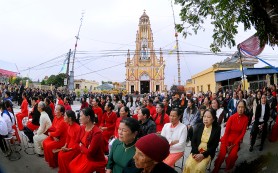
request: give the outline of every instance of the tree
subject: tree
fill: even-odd
[[[41,85],[46,85],[47,84],[45,80],[42,80]]]
[[[49,85],[52,85],[50,84],[57,86],[57,87],[62,86],[64,86],[64,79],[66,78],[66,74],[62,73],[61,73],[57,75],[52,75],[48,78],[46,83]]]
[[[62,73],[61,73],[57,75],[56,78],[56,85],[59,86],[64,86],[64,79],[66,78],[66,74]]]
[[[235,0],[231,1],[227,0],[175,0],[176,3],[181,5],[182,7],[180,14],[181,20],[184,24],[177,24],[176,27],[178,32],[182,33],[185,38],[189,33],[191,36],[190,28],[196,35],[199,30],[204,30],[203,24],[206,19],[211,18],[211,24],[214,25],[213,36],[213,43],[211,43],[210,47],[213,52],[219,52],[221,47],[226,46],[231,47],[236,45],[234,37],[238,32],[238,24],[243,23],[245,31],[253,26],[257,30],[257,34],[261,42],[261,46],[267,44],[273,46],[278,44],[278,0]]]
[[[29,83],[32,83],[32,80],[28,77],[20,77],[16,76],[18,77],[12,79],[11,84],[19,84],[21,80],[23,84],[23,86],[24,84],[25,86],[27,79]]]
[[[52,85],[50,84],[54,85],[56,81],[56,76],[55,75],[51,75],[47,80],[46,82],[48,85]]]

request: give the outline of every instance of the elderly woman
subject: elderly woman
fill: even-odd
[[[109,154],[109,159],[108,161],[106,173],[112,173],[110,172],[117,173],[122,173],[124,167],[126,167],[127,163],[131,160],[135,153],[135,143],[137,139],[138,132],[140,127],[138,121],[132,118],[128,117],[121,120],[120,123],[118,130],[118,139],[117,139],[113,142],[112,149]]]
[[[38,110],[40,113],[40,118],[39,123],[40,125],[37,131],[34,132],[33,140],[34,142],[34,148],[36,153],[41,157],[43,156],[42,142],[47,138],[47,134],[46,136],[45,134],[50,127],[51,127],[52,123],[50,119],[48,114],[45,112],[46,106],[46,104],[42,101],[40,101],[38,105]]]
[[[248,118],[244,113],[246,106],[246,102],[242,100],[239,100],[237,104],[237,112],[230,117],[227,122],[225,131],[224,135],[221,139],[221,144],[219,153],[217,158],[215,161],[213,173],[215,173],[219,172],[219,170],[225,158],[227,153],[228,153],[228,157],[226,159],[226,171],[230,171],[233,168],[238,157],[237,155],[238,149],[239,151],[240,144],[245,134],[247,128],[248,122]]]
[[[192,148],[191,153],[186,161],[185,166],[183,173],[193,173],[197,172],[200,173],[204,173],[208,164],[213,157],[214,159],[216,149],[218,145],[220,137],[221,128],[218,124],[215,110],[211,109],[206,109],[204,113],[203,119],[203,123],[197,125],[194,129],[194,131],[192,141]]]
[[[69,165],[69,169],[71,173],[90,173],[96,171],[104,171],[105,169],[106,162],[104,154],[103,147],[102,143],[103,139],[101,131],[95,124],[95,115],[92,109],[88,107],[86,108],[81,110],[80,115],[80,123],[82,124],[81,129],[77,138],[77,140],[79,144],[79,148],[80,154],[71,161]]]
[[[170,145],[170,153],[168,157],[163,162],[172,167],[174,167],[174,164],[184,155],[184,151],[186,144],[186,136],[187,130],[185,125],[181,123],[180,122],[181,114],[179,114],[179,110],[178,108],[174,108],[170,113],[170,123],[165,124],[162,130],[161,135],[165,137],[168,141]]]
[[[55,109],[55,115],[51,128],[50,126],[51,132],[48,132],[48,137],[43,141],[43,145],[44,151],[45,161],[48,162],[49,166],[53,168],[57,167],[58,165],[58,153],[54,153],[53,150],[59,149],[64,146],[66,141],[68,125],[64,121],[65,106],[61,105],[58,104]]]
[[[136,150],[134,157],[135,166],[139,169],[137,172],[138,173],[177,173],[174,169],[163,162],[163,161],[169,154],[170,147],[169,143],[166,138],[160,135],[153,133],[140,138],[135,144]],[[125,172],[128,173],[132,173],[130,172]]]

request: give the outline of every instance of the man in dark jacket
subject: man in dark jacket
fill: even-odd
[[[259,150],[262,151],[263,149],[264,142],[266,138],[267,134],[267,123],[269,119],[270,115],[270,108],[268,104],[266,102],[266,96],[264,93],[261,98],[261,104],[258,104],[256,108],[255,119],[255,121],[251,131],[251,145],[249,151],[251,152],[253,151],[253,147],[255,143],[257,135],[260,132],[258,131],[262,131],[261,143],[260,146]]]
[[[149,109],[145,108],[141,108],[143,109],[139,110],[138,115],[138,119],[140,126],[140,130],[138,136],[139,138],[151,133],[156,133],[156,125],[150,116],[150,112]]]

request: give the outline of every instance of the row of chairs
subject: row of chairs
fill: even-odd
[[[24,133],[22,130],[20,134],[19,135],[18,129],[16,125],[13,126],[13,131],[10,133],[9,133],[7,138],[4,138],[4,142],[7,144],[4,146],[7,146],[6,151],[8,151],[7,158],[12,161],[15,161],[20,159],[21,157],[20,151],[23,149],[24,152],[29,155],[34,155],[35,153],[33,144],[28,142],[28,138]],[[27,118],[22,121],[26,121]]]

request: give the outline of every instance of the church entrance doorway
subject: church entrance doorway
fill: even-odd
[[[141,94],[150,93],[150,81],[140,81],[140,92]]]

